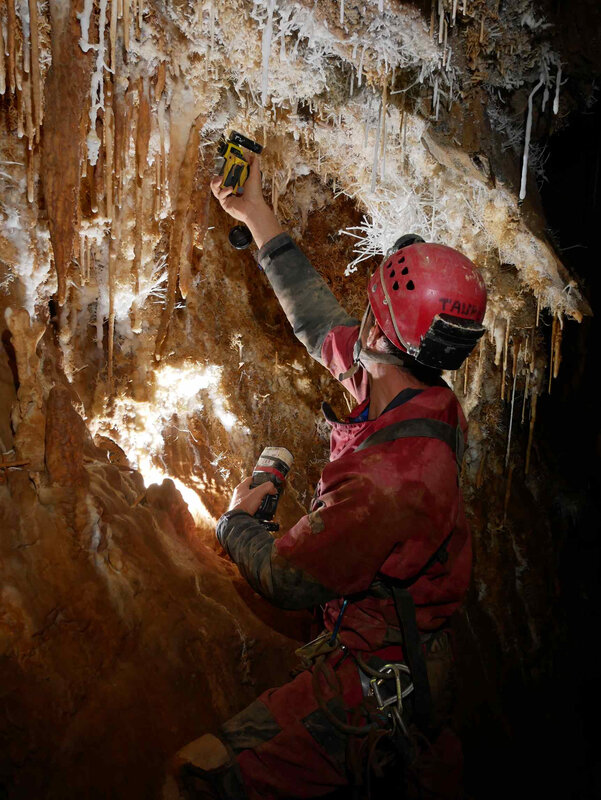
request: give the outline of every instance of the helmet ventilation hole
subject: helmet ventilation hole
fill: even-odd
[[[404,267],[401,273],[403,275],[407,275],[409,271],[408,268],[409,267]]]
[[[390,273],[390,277],[394,277],[395,276],[395,272],[393,269]]]
[[[399,285],[397,281],[395,281],[392,288],[396,291],[397,290],[399,289]]]
[[[414,290],[415,286],[413,282],[413,281],[410,280],[406,285],[406,288],[409,290]]]
[[[398,264],[404,263],[405,259],[404,255],[403,257],[399,258],[398,260]]]

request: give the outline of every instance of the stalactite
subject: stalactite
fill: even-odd
[[[124,56],[125,60],[127,60],[127,56],[129,52],[130,40],[130,6],[131,0],[122,0],[123,5],[122,20],[123,34]]]
[[[95,165],[98,159],[101,142],[97,132],[97,126],[98,112],[104,110],[105,101],[104,94],[104,77],[106,48],[105,41],[105,33],[107,20],[106,15],[108,0],[99,0],[98,37],[98,43],[96,49],[96,60],[95,69],[92,74],[91,87],[91,98],[89,114],[90,124],[87,138],[88,158],[91,164]],[[85,53],[93,46],[80,40],[80,46]]]
[[[169,244],[167,296],[157,335],[155,349],[155,358],[159,360],[168,331],[174,307],[179,275],[180,261],[182,252],[185,223],[199,155],[200,131],[204,123],[204,117],[199,116],[191,127],[183,160],[179,171],[178,190]]]
[[[140,274],[142,267],[143,233],[145,222],[143,211],[143,194],[144,178],[137,178],[135,192],[135,215],[134,257],[132,268],[132,274],[134,286],[134,291],[137,297],[140,288],[139,281]],[[134,330],[139,326],[135,325]]]
[[[124,201],[124,191],[127,155],[129,150],[131,131],[132,103],[130,91],[114,94],[113,99],[114,131],[114,164],[115,182],[114,187],[115,203],[118,208],[122,208]]]
[[[439,18],[438,41],[438,45],[442,44],[444,32],[444,9],[443,0],[438,0],[438,14]]]
[[[387,133],[387,129],[386,122],[388,106],[388,75],[386,74],[383,82],[382,103],[381,135],[380,150],[381,175],[383,179],[385,178],[386,168]]]
[[[42,82],[40,68],[40,57],[39,40],[37,0],[29,0],[30,28],[31,66],[31,82],[33,102],[33,115],[36,141],[39,141],[39,133],[43,118],[43,112],[41,100],[42,88]]]
[[[556,88],[553,105],[553,114],[557,116],[559,109],[559,102],[561,83],[562,71],[562,67],[560,63],[557,70],[556,81]]]
[[[401,146],[402,152],[402,157],[401,162],[404,172],[406,153],[404,143],[404,138],[405,112],[405,97],[403,94],[401,102],[400,114],[399,129],[399,142]]]
[[[551,392],[552,382],[555,370],[554,365],[556,346],[556,342],[558,326],[558,321],[557,316],[554,315],[552,325],[551,342],[549,360],[549,366],[548,391],[549,395]]]
[[[556,332],[552,357],[553,369],[553,378],[556,379],[558,375],[559,368],[561,361],[561,346],[563,330],[563,319],[560,311],[558,315],[558,322]]]
[[[159,179],[158,183],[159,189],[159,207],[161,207],[166,189],[167,173],[167,159],[165,143],[165,102],[163,98],[160,98],[157,115],[158,119],[159,135],[160,148],[159,157]]]
[[[26,75],[24,79],[22,95],[24,122],[24,133],[27,139],[27,150],[32,150],[34,145],[35,129],[33,114],[32,102],[31,79],[31,75]]]
[[[380,147],[380,141],[382,125],[383,102],[380,98],[378,121],[376,128],[376,132],[373,155],[372,165],[370,192],[374,192],[376,187],[378,168],[379,151]]]
[[[188,214],[187,229],[192,231],[192,235],[189,239],[188,248],[183,261],[182,275],[180,277],[180,286],[183,296],[187,296],[190,288],[191,278],[191,270],[194,246],[201,251],[204,246],[204,242],[208,228],[210,201],[212,196],[210,188],[210,183],[213,176],[213,158],[208,148],[204,148],[198,161],[193,183],[193,189],[190,200]]]
[[[153,218],[156,222],[159,220],[162,203],[161,184],[161,165],[160,158],[155,158],[155,172],[153,198]]]
[[[105,106],[103,132],[105,179],[106,215],[108,220],[112,220],[114,203],[113,190],[114,166],[114,125],[113,98],[112,80],[108,79],[106,84],[105,91]]]
[[[80,273],[82,277],[82,284],[86,283],[85,282],[84,278],[86,270],[86,248],[87,236],[80,233],[79,242],[79,259]]]
[[[261,93],[261,100],[263,107],[266,107],[268,94],[269,66],[273,28],[273,18],[275,6],[275,0],[267,0],[267,18],[263,32],[262,41],[262,70]]]
[[[469,358],[465,360],[464,367],[463,393],[465,397],[467,394],[468,375],[469,369]]]
[[[111,11],[109,27],[110,53],[110,61],[113,78],[117,75],[117,62],[116,47],[117,31],[118,9],[118,0],[111,0]]]
[[[0,95],[4,95],[6,91],[6,72],[5,49],[4,36],[3,27],[0,19]]]
[[[137,177],[142,180],[147,164],[148,151],[151,125],[150,112],[150,105],[148,95],[148,88],[143,79],[139,78],[139,93],[138,116],[136,138],[136,155]]]
[[[25,133],[25,119],[23,95],[22,88],[22,84],[20,76],[20,68],[17,64],[16,71],[17,78],[15,94],[16,98],[17,114],[17,138],[22,139]]]
[[[15,0],[6,0],[7,12],[7,43],[6,41],[8,60],[8,69],[9,85],[11,93],[14,93],[16,85],[16,71],[15,73],[16,58],[15,47],[16,49],[15,35],[16,27]]]
[[[209,77],[209,71],[213,58],[215,30],[215,10],[213,0],[209,0],[209,38],[206,58],[205,61],[205,76],[207,80]]]
[[[518,361],[521,349],[521,345],[516,347],[516,344],[514,340],[513,353],[513,363],[512,367],[513,377],[513,382],[511,398],[509,427],[507,441],[505,460],[505,469],[508,466],[510,453],[513,424],[516,389],[518,370]]]
[[[521,424],[524,424],[525,419],[525,415],[529,390],[530,376],[530,369],[526,372],[524,394],[522,407]]]
[[[529,473],[530,462],[535,422],[536,418],[536,413],[538,394],[536,389],[533,389],[531,397],[531,406],[530,417],[529,434],[527,448],[525,470],[525,474]]]
[[[86,177],[89,189],[90,203],[91,212],[94,214],[98,214],[98,200],[94,166],[89,162],[87,162],[87,170]]]
[[[509,341],[510,322],[509,318],[506,318],[506,326],[503,350],[502,381],[501,379],[501,400],[505,400],[505,394],[506,374],[508,357]]]
[[[139,292],[139,277],[142,264],[143,230],[145,220],[143,212],[144,184],[144,177],[148,163],[148,151],[151,125],[150,106],[148,95],[148,86],[140,76],[138,88],[139,97],[137,118],[136,141],[136,184],[135,195],[136,217],[133,276],[134,280],[134,289],[137,296]]]
[[[166,61],[161,61],[157,69],[156,79],[155,83],[154,94],[155,99],[158,104],[162,96],[165,87],[166,81]]]
[[[52,98],[52,102],[45,104],[44,119],[44,135],[41,141],[42,182],[58,283],[57,299],[60,306],[65,302],[68,269],[79,227],[78,217],[81,152],[79,135],[75,135],[80,130],[88,102],[92,61],[92,53],[83,53],[78,42],[78,32],[75,22],[75,8],[71,8],[70,14],[53,18],[51,41],[52,61],[45,82],[46,97]],[[63,57],[66,52],[74,54],[68,60]],[[65,86],[69,86],[69,91],[65,93]]]
[[[114,339],[115,317],[115,303],[117,248],[119,247],[121,238],[121,215],[118,211],[109,240],[108,267],[108,291],[109,299],[108,320],[107,343],[107,377],[109,388],[109,393],[113,395],[114,387]]]
[[[85,279],[86,283],[90,282],[91,271],[92,257],[92,243],[88,237],[85,237]]]
[[[530,143],[532,127],[533,109],[533,100],[535,95],[543,85],[542,77],[529,95],[528,100],[528,110],[525,135],[523,160],[522,161],[522,166],[521,183],[519,195],[520,202],[524,199],[526,195],[527,179],[528,163]]]
[[[27,199],[29,203],[33,203],[35,199],[35,157],[33,149],[27,148],[25,156],[26,158],[27,182]]]
[[[358,70],[358,86],[361,87],[362,85],[363,70],[364,60],[366,49],[365,43],[362,48],[360,60]]]
[[[511,493],[513,474],[515,466],[513,463],[509,467],[507,476],[506,485],[505,495],[504,499],[503,520],[502,524],[505,526]]]

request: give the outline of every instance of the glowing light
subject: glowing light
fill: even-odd
[[[162,460],[164,448],[163,430],[176,415],[182,428],[191,414],[201,412],[206,408],[207,413],[217,418],[228,433],[238,426],[238,432],[248,435],[249,429],[239,425],[238,417],[227,408],[227,400],[221,393],[222,368],[217,365],[200,366],[192,361],[188,360],[178,365],[162,364],[155,370],[153,391],[149,400],[139,401],[125,395],[115,398],[112,406],[104,415],[91,420],[90,425],[93,433],[105,435],[116,441],[142,476],[147,487],[153,483],[159,483],[168,478],[172,480],[180,492],[197,524],[206,523],[214,524],[215,520],[207,510],[199,493],[188,484],[197,482],[193,475],[187,477],[185,483],[157,466],[155,461]]]
[[[199,494],[193,489],[185,484],[179,479],[169,475],[158,468],[152,463],[150,458],[144,458],[138,463],[138,468],[144,480],[146,489],[153,483],[160,484],[166,479],[172,480],[187,505],[190,512],[196,524],[199,525],[208,523],[213,526],[216,521],[205,506]]]

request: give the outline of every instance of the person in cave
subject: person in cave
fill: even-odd
[[[300,651],[305,668],[289,683],[264,693],[247,708],[221,726],[216,736],[208,733],[181,749],[173,761],[165,797],[222,798],[280,798],[324,796],[360,782],[367,754],[379,741],[396,742],[405,762],[411,761],[411,730],[420,730],[439,746],[452,750],[459,743],[434,726],[424,653],[448,655],[448,641],[441,632],[466,595],[471,569],[471,542],[458,479],[467,425],[456,396],[441,378],[441,369],[458,369],[482,335],[487,291],[474,264],[456,250],[409,235],[398,240],[368,281],[368,305],[361,323],[347,314],[292,239],[282,229],[262,193],[259,165],[255,158],[242,196],[233,195],[214,178],[212,189],[225,211],[248,226],[259,249],[259,260],[292,327],[312,357],[328,369],[357,400],[358,406],[341,422],[326,403],[323,410],[331,428],[331,459],[322,474],[309,512],[277,540],[254,515],[272,483],[250,488],[250,478],[236,487],[229,509],[217,522],[216,537],[253,588],[275,605],[289,609],[322,607],[325,633]],[[460,748],[437,778],[422,776],[435,796],[455,797],[461,769]]]

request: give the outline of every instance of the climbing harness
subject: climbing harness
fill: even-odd
[[[430,747],[429,740],[435,731],[430,688],[423,649],[426,639],[418,630],[414,601],[408,589],[436,563],[445,564],[449,557],[448,548],[452,531],[411,579],[404,581],[379,573],[367,592],[344,598],[333,628],[297,650],[304,668],[312,670],[312,685],[315,698],[325,717],[337,731],[349,737],[348,765],[355,778],[355,786],[366,785],[369,797],[371,774],[381,776],[383,768],[397,758],[404,775],[409,776],[420,751]],[[350,650],[340,638],[340,629],[347,606],[367,594],[391,597],[397,614],[402,640],[403,662],[381,660],[376,656]],[[463,433],[459,424],[454,426],[440,420],[421,418],[401,421],[381,429],[366,439],[356,450],[361,450],[401,438],[421,437],[438,439],[448,445],[456,460],[458,481],[464,448]],[[356,663],[364,701],[350,709],[342,700],[342,688],[336,670],[349,656]],[[335,697],[339,702],[335,705],[326,700],[324,687],[330,697]]]

